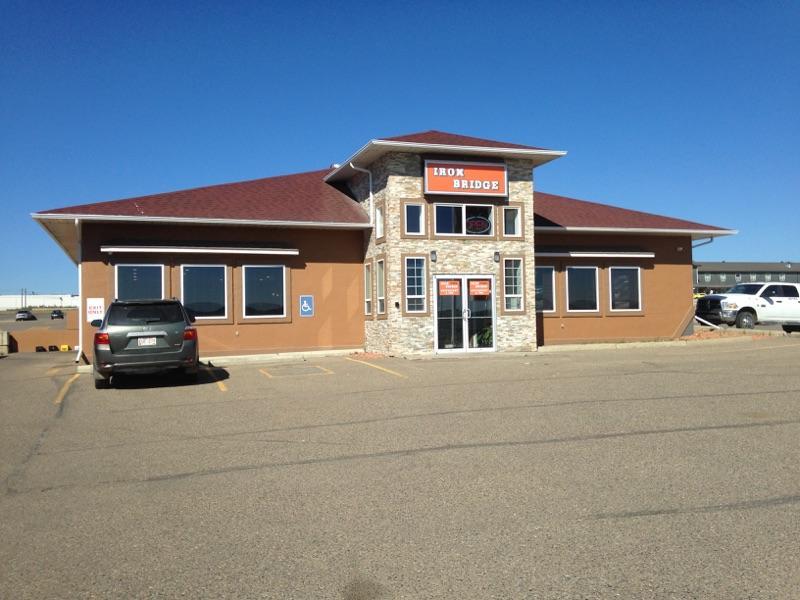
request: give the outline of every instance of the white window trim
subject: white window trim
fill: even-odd
[[[403,284],[404,288],[404,292],[405,312],[409,314],[423,314],[427,312],[427,296],[426,292],[427,272],[427,263],[426,256],[420,255],[416,256],[406,256],[404,259],[404,280]],[[422,260],[423,267],[422,278],[422,295],[408,295],[408,260]],[[410,310],[408,306],[408,299],[419,299],[421,298],[423,302],[423,308],[420,310]]]
[[[387,313],[386,300],[386,264],[385,259],[380,259],[375,261],[376,267],[375,271],[376,283],[376,314],[383,315]],[[383,280],[383,296],[381,296],[379,292],[381,286],[378,284]],[[379,271],[378,266],[379,264],[383,266],[381,267],[382,274],[379,278],[378,274]],[[381,300],[383,301],[383,311],[380,310]]]
[[[504,312],[525,312],[524,289],[524,260],[520,257],[509,257],[503,259],[503,300]],[[518,261],[520,264],[520,275],[519,280],[520,294],[507,294],[506,277],[506,263],[511,261]],[[520,298],[520,308],[509,308],[506,299],[510,298]]]
[[[180,279],[181,303],[186,306],[184,294],[184,267],[209,267],[222,268],[224,275],[224,288],[225,312],[223,316],[216,317],[200,316],[195,316],[195,320],[224,320],[228,318],[228,270],[227,265],[221,264],[180,264]]]
[[[414,202],[404,203],[403,208],[404,234],[408,236],[424,236],[426,230],[425,225],[425,204]],[[408,229],[408,220],[407,207],[411,206],[420,206],[420,232],[410,232]]]
[[[371,316],[373,313],[373,264],[370,262],[364,264],[364,296],[364,314]],[[367,282],[367,274],[369,274],[369,279]]]
[[[556,271],[555,266],[543,265],[535,267],[535,269],[550,269],[551,279],[552,302],[553,308],[549,310],[545,310],[541,309],[537,306],[536,311],[543,313],[555,313],[557,310],[557,299],[555,283],[555,275]]]
[[[283,319],[287,317],[287,308],[289,303],[286,292],[286,279],[287,269],[285,265],[269,264],[251,264],[247,265],[242,265],[242,319]],[[246,301],[247,297],[246,284],[246,269],[251,267],[260,268],[280,268],[282,273],[282,284],[283,306],[283,311],[281,315],[246,315]]]
[[[118,267],[159,267],[161,275],[161,299],[164,299],[164,264],[152,263],[121,263],[119,264],[115,264],[114,277],[115,281],[114,296],[115,300],[119,298],[118,287]]]
[[[385,205],[376,206],[375,215],[375,238],[376,240],[385,238],[385,214],[384,209]]]
[[[502,219],[503,237],[512,238],[522,238],[522,230],[521,215],[522,211],[520,206],[502,206]],[[517,234],[508,234],[505,229],[506,224],[505,215],[507,210],[513,210],[517,212],[516,224]]]
[[[596,313],[600,311],[599,296],[599,286],[598,267],[594,266],[579,266],[570,266],[566,267],[566,308],[568,313]],[[595,271],[595,297],[596,309],[570,309],[569,304],[570,304],[569,287],[569,269],[590,269]]]
[[[466,203],[436,203],[433,210],[434,216],[434,236],[451,237],[490,238],[495,235],[495,216],[494,205]],[[462,233],[444,233],[438,232],[437,215],[436,207],[462,207]],[[466,207],[471,207],[490,208],[490,221],[491,227],[489,232],[485,234],[468,234],[466,231]]]
[[[637,266],[622,266],[618,265],[609,267],[608,283],[609,295],[609,310],[612,312],[642,312],[642,297],[641,274],[641,268]],[[635,269],[637,274],[638,307],[634,309],[613,309],[612,272],[616,269],[624,269],[631,270]]]

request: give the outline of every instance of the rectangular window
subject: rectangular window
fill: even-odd
[[[609,269],[610,295],[610,306],[612,311],[636,311],[641,310],[640,279],[640,269],[637,267],[612,267]]]
[[[384,215],[383,206],[377,206],[375,214],[375,230],[376,240],[382,239],[385,235],[384,222]]]
[[[503,207],[503,235],[506,237],[521,237],[520,216],[520,209],[516,207]]]
[[[753,282],[757,281],[757,276],[755,273],[751,273],[749,277],[750,277],[750,281]]]
[[[243,317],[248,318],[281,318],[287,316],[286,303],[285,276],[285,267],[281,265],[244,265],[243,270]]]
[[[567,310],[573,312],[592,312],[598,310],[599,300],[598,294],[597,267],[567,267]]]
[[[188,313],[198,319],[222,319],[227,318],[227,268],[223,265],[182,265],[181,290],[182,301]]]
[[[407,257],[405,260],[405,292],[406,312],[411,313],[422,313],[426,312],[426,297],[425,284],[426,276],[425,257]]]
[[[441,235],[493,236],[493,207],[485,205],[448,205],[438,204],[435,208],[435,233]]]
[[[385,261],[382,259],[376,261],[376,276],[377,298],[377,314],[385,314],[386,310],[385,289]]]
[[[405,234],[410,235],[422,235],[425,233],[424,222],[424,206],[420,204],[406,204],[404,210]]]
[[[719,277],[721,282],[726,282],[727,278],[727,274],[720,274]]]
[[[554,267],[546,267],[536,267],[535,271],[536,303],[537,311],[542,312],[554,312],[555,308],[555,297],[554,293],[555,271]]]
[[[372,265],[369,263],[364,265],[364,309],[365,315],[371,315],[373,311],[372,288],[373,290],[372,279]]]
[[[771,273],[767,273],[766,275],[765,273],[764,280],[767,281],[771,281],[772,279],[772,275]],[[724,282],[724,279],[723,280]]]
[[[121,264],[116,266],[115,297],[121,300],[148,299],[160,299],[164,298],[163,287],[164,278],[163,273],[163,265],[149,265]]]
[[[504,268],[504,305],[506,311],[522,311],[524,308],[523,293],[523,263],[522,259],[516,258],[511,258],[503,260]]]

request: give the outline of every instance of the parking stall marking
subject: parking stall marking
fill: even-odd
[[[348,357],[345,357],[346,360],[368,366],[382,371],[392,375],[399,378],[407,378],[407,376],[403,374],[381,366],[368,362]]]
[[[227,392],[227,387],[221,379],[216,375],[212,369],[206,367],[205,370],[211,377],[215,382],[217,386],[221,392]]]
[[[259,369],[259,372],[270,379],[279,378],[304,377],[306,376],[329,375],[334,375],[335,373],[331,370],[319,365],[308,365],[308,367],[317,369],[321,372],[289,373],[291,374],[277,374],[271,373],[264,368]]]
[[[55,398],[53,403],[56,405],[60,405],[63,401],[69,389],[74,382],[80,377],[80,373],[75,373],[68,380],[64,382]]]

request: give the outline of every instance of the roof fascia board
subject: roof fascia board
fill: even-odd
[[[55,220],[69,220],[77,218],[85,222],[131,222],[224,225],[259,226],[285,228],[345,229],[368,229],[372,227],[369,223],[351,223],[304,221],[278,221],[264,220],[197,218],[193,217],[158,217],[114,215],[71,214],[51,213],[33,213],[31,217],[38,221]]]
[[[343,171],[349,168],[349,164],[356,161],[362,155],[374,147],[384,148],[388,151],[395,150],[399,151],[412,149],[420,151],[441,151],[453,153],[468,152],[491,155],[511,155],[521,157],[544,157],[551,160],[567,155],[567,151],[553,150],[544,150],[460,145],[431,144],[415,142],[403,142],[372,139],[322,179],[327,182],[335,178]]]
[[[101,246],[101,252],[108,253],[164,253],[187,254],[227,254],[250,255],[274,255],[295,256],[299,255],[299,249],[238,248],[202,247],[177,246],[175,247],[169,246]]]
[[[609,233],[632,234],[675,235],[684,235],[688,234],[693,236],[714,237],[738,234],[738,230],[712,230],[669,228],[632,228],[610,227],[574,227],[535,226],[535,232],[551,233],[555,232],[578,233]]]
[[[575,258],[655,258],[655,252],[594,252],[570,251],[568,252],[535,252],[535,257],[552,257]]]

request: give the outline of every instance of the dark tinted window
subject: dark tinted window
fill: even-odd
[[[158,265],[117,265],[117,298],[121,300],[148,299],[161,299],[163,295],[163,286],[162,267]]]
[[[462,227],[462,213],[463,207],[459,206],[440,206],[435,207],[436,213],[436,233],[449,234],[460,234],[463,232]]]
[[[761,297],[769,298],[776,297],[783,297],[783,286],[777,285],[770,285],[761,293]]]
[[[246,317],[264,316],[268,317],[285,316],[284,277],[284,270],[282,266],[244,266],[244,313]]]
[[[727,293],[736,294],[741,294],[754,295],[758,293],[762,286],[761,284],[738,284],[727,290]]]
[[[183,303],[189,314],[198,317],[212,317],[224,318],[226,314],[226,303],[225,266],[183,266],[182,295]]]
[[[109,310],[108,319],[108,325],[136,325],[158,323],[174,323],[185,322],[184,317],[179,305],[175,303],[165,303],[163,304],[125,305],[112,304]]]
[[[598,310],[597,296],[597,280],[596,276],[597,270],[593,267],[568,267],[567,272],[568,302],[568,310],[573,311],[594,311]]]
[[[410,204],[405,206],[406,231],[409,233],[422,233],[422,205]]]
[[[638,267],[611,267],[610,272],[611,298],[611,310],[640,310],[639,271]]]
[[[783,290],[783,297],[800,297],[800,295],[796,287],[787,285],[782,286]]]
[[[554,271],[553,267],[536,267],[535,272],[536,308],[539,311],[552,311],[554,307],[553,273]]]

